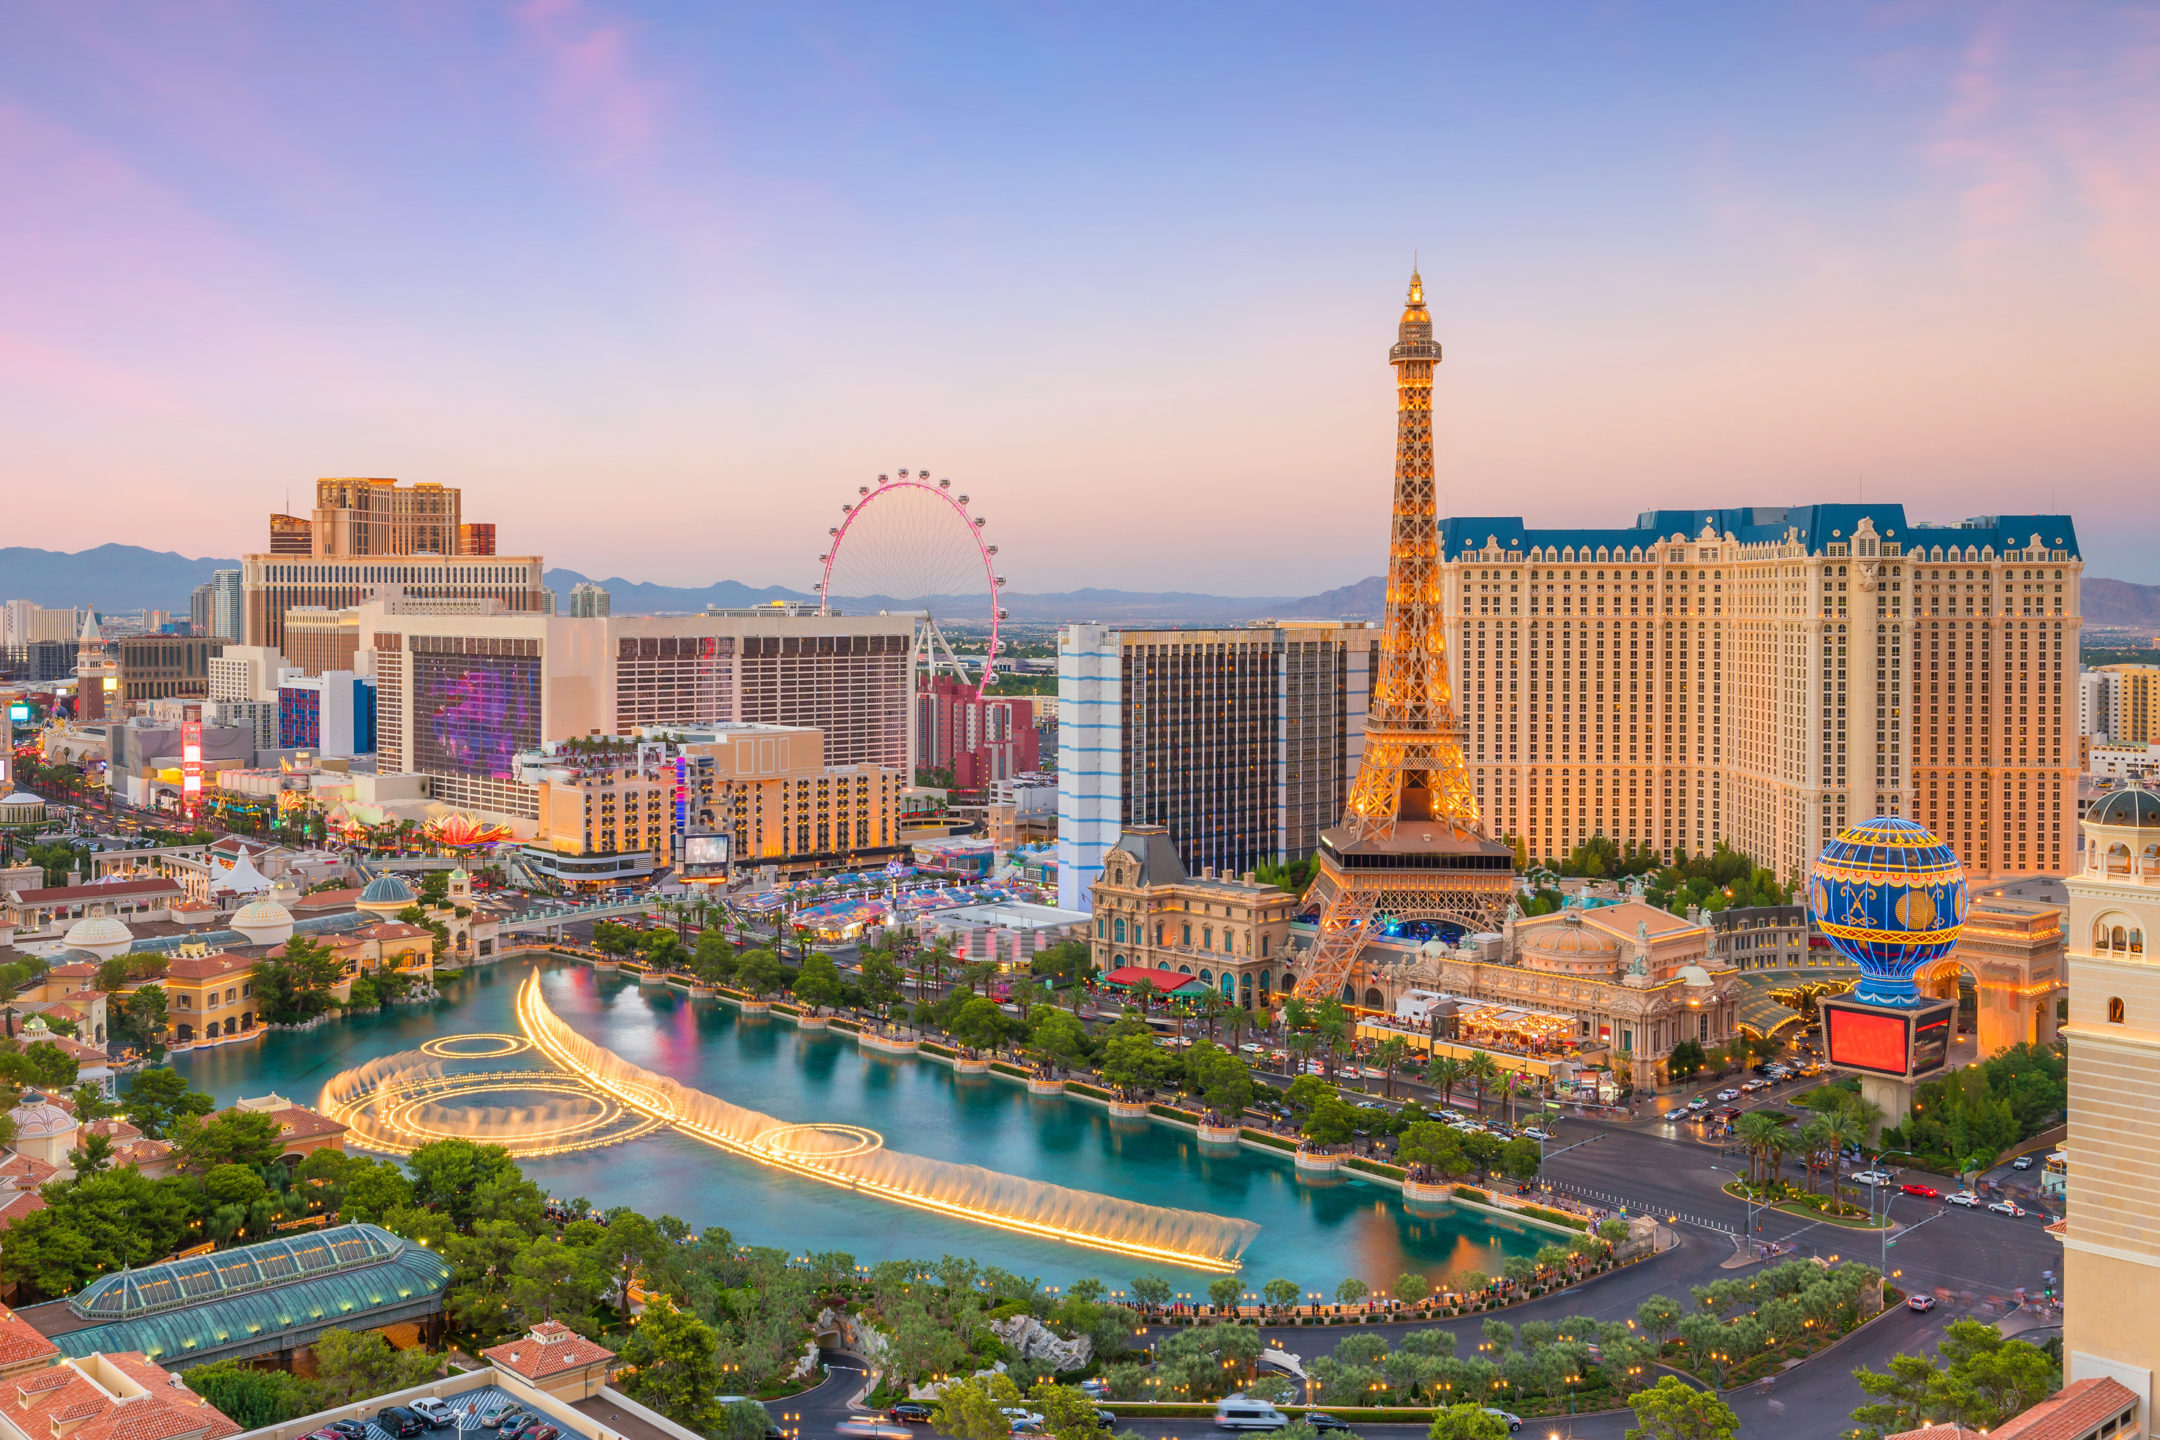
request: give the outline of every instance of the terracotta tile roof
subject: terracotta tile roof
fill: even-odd
[[[13,1428],[31,1436],[50,1434],[64,1424],[73,1426],[69,1440],[223,1440],[240,1432],[239,1426],[181,1384],[177,1377],[135,1351],[68,1361],[8,1381],[7,1420]],[[144,1393],[118,1393],[94,1377],[99,1357]]]
[[[2137,1406],[2140,1397],[2121,1382],[2106,1376],[2077,1381],[1992,1431],[1997,1440],[2079,1440],[2115,1417]]]
[[[432,937],[432,932],[422,927],[396,922],[384,922],[360,930],[357,935],[372,940],[393,940],[420,937]]]
[[[20,1319],[12,1309],[0,1305],[0,1366],[10,1367],[35,1360],[56,1358],[59,1353],[57,1346],[28,1323]]]
[[[247,969],[252,969],[256,962],[253,958],[222,951],[203,956],[181,956],[170,959],[163,974],[168,978],[182,980],[202,980],[220,978]]]
[[[83,980],[95,978],[100,966],[86,962],[75,962],[51,967],[47,972],[48,978]]]
[[[360,887],[354,887],[315,892],[297,897],[288,908],[295,910],[323,910],[352,908],[362,893]]]
[[[10,1198],[5,1198],[5,1192],[0,1192],[0,1233],[19,1219],[49,1207],[42,1195],[34,1190],[17,1193]]]
[[[1954,1423],[1928,1424],[1916,1429],[1890,1435],[1886,1440],[1986,1440],[1987,1432],[1970,1429]]]
[[[279,1122],[282,1135],[287,1138],[309,1138],[320,1135],[346,1133],[348,1127],[306,1107],[294,1106],[288,1109],[272,1112],[274,1118]]]
[[[84,1135],[104,1135],[115,1143],[142,1138],[142,1132],[124,1117],[114,1116],[88,1122],[81,1127]]]
[[[115,1165],[141,1168],[162,1162],[170,1157],[176,1147],[170,1142],[146,1138],[115,1142],[111,1155]]]
[[[0,1181],[10,1181],[23,1188],[34,1188],[44,1183],[58,1173],[58,1167],[25,1153],[10,1151],[0,1161]]]
[[[182,893],[182,886],[169,879],[149,879],[101,884],[39,888],[14,892],[20,903],[35,905],[122,898],[139,898],[157,895]]]
[[[604,1347],[579,1335],[559,1322],[548,1320],[534,1327],[527,1337],[482,1350],[481,1358],[528,1381],[534,1381],[598,1363],[612,1362],[614,1355]]]

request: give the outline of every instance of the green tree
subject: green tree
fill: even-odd
[[[1737,1414],[1714,1394],[1695,1389],[1672,1375],[1661,1378],[1658,1383],[1628,1398],[1637,1423],[1625,1433],[1625,1440],[1731,1440],[1738,1432],[1739,1424]]]
[[[1683,1083],[1702,1071],[1708,1063],[1706,1053],[1698,1040],[1690,1039],[1678,1042],[1669,1053],[1667,1064],[1668,1072],[1675,1082]]]
[[[313,1343],[316,1365],[317,1399],[321,1408],[330,1408],[420,1384],[435,1376],[441,1364],[440,1357],[422,1350],[397,1350],[377,1331],[358,1332],[334,1328],[324,1331]]]
[[[483,1188],[494,1182],[506,1181],[529,1187],[508,1151],[500,1146],[484,1145],[463,1139],[448,1139],[417,1147],[407,1158],[415,1204],[445,1213],[458,1228],[467,1228],[473,1221]]]
[[[859,968],[859,987],[865,1002],[877,1010],[880,1015],[889,1019],[892,1006],[900,1000],[905,976],[899,965],[885,951],[874,951],[864,957]]]
[[[1005,1440],[1013,1427],[1002,1410],[1019,1405],[1021,1395],[1012,1379],[1002,1372],[981,1376],[958,1376],[944,1382],[933,1405],[932,1425],[940,1432],[960,1440]]]
[[[47,1207],[15,1220],[0,1251],[0,1276],[40,1296],[69,1295],[101,1274],[123,1266],[138,1267],[164,1258],[187,1243],[198,1207],[188,1181],[147,1178],[132,1166],[49,1184],[40,1191]]]
[[[129,1078],[120,1098],[122,1111],[131,1123],[148,1138],[164,1140],[181,1117],[206,1115],[216,1110],[215,1102],[209,1095],[190,1089],[178,1072],[168,1067],[153,1067],[139,1071]]]
[[[1070,1067],[1081,1064],[1086,1058],[1089,1046],[1088,1037],[1080,1021],[1069,1013],[1041,1008],[1031,1016],[1030,1047],[1038,1056],[1057,1066]]]
[[[1307,1140],[1316,1145],[1327,1146],[1344,1145],[1351,1139],[1360,1119],[1359,1113],[1348,1103],[1330,1090],[1316,1100],[1301,1127],[1301,1132]]]
[[[1163,1083],[1171,1073],[1172,1060],[1156,1043],[1151,1034],[1112,1034],[1105,1046],[1102,1065],[1103,1078],[1128,1095],[1155,1088]]]
[[[1681,1307],[1674,1301],[1662,1295],[1652,1295],[1638,1304],[1635,1316],[1637,1324],[1660,1347],[1676,1332],[1683,1315]]]
[[[648,1303],[622,1347],[621,1362],[633,1371],[623,1383],[625,1393],[683,1425],[703,1433],[712,1433],[722,1421],[715,1400],[723,1384],[717,1356],[718,1336],[702,1319],[658,1298]]]
[[[1232,1119],[1240,1117],[1251,1103],[1256,1090],[1250,1067],[1242,1057],[1206,1041],[1193,1045],[1185,1058],[1187,1082],[1213,1111]]]
[[[1014,1024],[995,1001],[980,996],[965,1001],[953,1019],[948,1031],[963,1044],[977,1050],[995,1050],[1005,1041]]]
[[[395,1162],[354,1157],[345,1169],[340,1187],[339,1219],[347,1223],[364,1222],[380,1223],[387,1217],[414,1204],[414,1185]],[[317,1157],[309,1156],[309,1164]]]
[[[1261,1288],[1263,1299],[1271,1309],[1280,1311],[1286,1310],[1295,1305],[1301,1293],[1298,1284],[1287,1279],[1278,1278],[1267,1281]]]
[[[1506,1422],[1475,1403],[1462,1403],[1436,1409],[1429,1430],[1429,1440],[1508,1440],[1509,1434]]]
[[[1870,1400],[1852,1412],[1856,1435],[1878,1440],[1884,1435],[1916,1427],[1925,1420],[1957,1423],[1972,1429],[1992,1429],[2050,1395],[2061,1383],[2060,1368],[2047,1352],[2022,1341],[2005,1339],[1995,1327],[1969,1319],[1951,1322],[1933,1360],[1923,1355],[1894,1355],[1883,1373],[1857,1368],[1853,1376]]]
[[[267,1113],[234,1109],[205,1115],[182,1116],[171,1129],[178,1163],[187,1170],[201,1171],[227,1165],[257,1168],[277,1161],[284,1150],[280,1123]]]
[[[1505,1143],[1499,1156],[1502,1172],[1518,1183],[1526,1185],[1537,1177],[1542,1165],[1541,1147],[1538,1142],[1527,1137],[1517,1137]]]
[[[1131,1285],[1132,1294],[1145,1306],[1151,1309],[1160,1309],[1168,1304],[1174,1291],[1169,1280],[1153,1272],[1135,1278]]]
[[[1452,1127],[1436,1122],[1417,1122],[1405,1129],[1397,1141],[1396,1158],[1400,1164],[1422,1168],[1436,1179],[1452,1179],[1467,1174],[1471,1167],[1463,1149],[1462,1138]]]
[[[1243,1283],[1237,1276],[1222,1276],[1208,1283],[1208,1293],[1211,1304],[1220,1312],[1231,1313],[1235,1311],[1244,1293]]]
[[[1366,1282],[1354,1276],[1343,1279],[1338,1285],[1335,1292],[1337,1303],[1346,1306],[1355,1304],[1365,1299],[1370,1292],[1370,1288]]]
[[[147,983],[131,993],[111,1012],[110,1027],[116,1038],[145,1054],[155,1056],[162,1053],[164,1036],[169,1024],[167,995],[161,985]]]
[[[313,1392],[307,1382],[288,1372],[256,1370],[226,1359],[179,1372],[189,1388],[204,1398],[211,1406],[246,1430],[268,1427],[295,1418],[314,1409]]]
[[[832,957],[822,952],[815,952],[806,958],[792,985],[792,995],[814,1015],[821,1009],[837,1008],[844,996],[844,986]]]

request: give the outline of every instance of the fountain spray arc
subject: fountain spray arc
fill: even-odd
[[[518,1024],[540,1055],[619,1105],[715,1148],[824,1184],[961,1220],[1102,1251],[1212,1272],[1233,1273],[1259,1228],[1255,1223],[1202,1212],[1147,1205],[960,1164],[887,1150],[878,1131],[824,1122],[793,1123],[740,1107],[629,1062],[573,1032],[546,1004],[537,972],[524,981],[517,1002]]]

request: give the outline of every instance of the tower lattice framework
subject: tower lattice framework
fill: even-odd
[[[1313,894],[1323,905],[1317,942],[1299,976],[1298,993],[1321,999],[1339,993],[1379,917],[1447,920],[1472,929],[1495,929],[1513,885],[1513,852],[1486,837],[1465,762],[1447,673],[1432,429],[1432,386],[1441,348],[1435,341],[1419,275],[1414,271],[1391,360],[1397,372],[1398,428],[1385,616],[1378,673],[1371,691],[1361,764],[1340,826],[1323,833]]]

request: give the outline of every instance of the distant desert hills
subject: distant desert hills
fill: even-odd
[[[127,545],[110,544],[75,553],[20,547],[0,548],[0,599],[26,598],[50,606],[93,604],[111,612],[157,607],[185,615],[193,589],[219,568],[238,568],[238,560],[189,557]],[[1315,595],[1236,597],[1177,591],[1152,592],[1100,589],[1037,593],[1006,592],[1005,606],[1015,621],[1056,622],[1235,624],[1262,618],[1379,619],[1384,601],[1384,578],[1375,576]],[[733,607],[812,598],[807,592],[778,587],[753,587],[727,579],[702,587],[675,587],[613,577],[596,581],[610,591],[614,613],[691,613],[713,605]],[[2083,591],[2086,625],[2160,632],[2160,586],[2088,576]],[[545,582],[560,595],[591,577],[568,568],[548,569]],[[859,597],[849,608],[878,609],[881,597]]]

